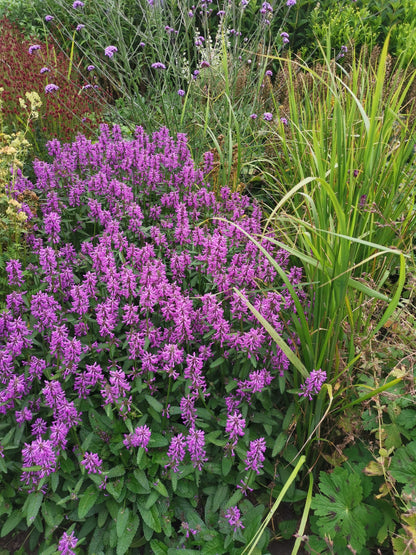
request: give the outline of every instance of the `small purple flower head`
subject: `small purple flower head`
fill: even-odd
[[[234,530],[235,531],[239,528],[244,528],[244,527],[241,521],[241,515],[240,511],[237,506],[233,506],[226,510],[225,517],[229,524]]]
[[[296,5],[296,0],[287,0],[286,4],[288,8],[289,7]]]
[[[281,33],[280,34],[280,35],[282,39],[283,44],[285,44],[289,43],[289,34],[287,32],[283,32]]]
[[[83,2],[79,0],[75,0],[72,6],[73,9],[83,8],[84,6],[84,2]]]
[[[31,54],[35,51],[40,49],[41,47],[40,45],[36,44],[35,45],[31,45],[28,50],[29,54]]]
[[[60,87],[55,84],[51,83],[51,84],[46,85],[45,89],[45,93],[51,93],[57,91],[59,88]]]
[[[318,370],[313,370],[305,381],[305,383],[301,385],[302,392],[299,393],[299,396],[307,397],[310,400],[312,400],[312,395],[318,394],[321,388],[327,377],[326,372],[320,369]]]
[[[40,71],[41,74],[48,72],[50,72],[50,69],[47,67],[42,67]]]
[[[185,91],[181,89],[180,88],[177,92],[178,95],[182,97],[185,96]]]
[[[74,530],[68,535],[65,531],[59,540],[58,547],[58,551],[63,555],[75,555],[75,551],[72,550],[72,548],[75,548],[78,541],[74,534]]]
[[[288,121],[287,118],[283,117],[281,117],[280,120],[283,125],[288,125]]]
[[[266,121],[271,121],[273,120],[273,116],[272,113],[268,112],[265,112],[263,115],[263,119]]]
[[[118,50],[116,46],[114,46],[110,45],[105,48],[104,54],[110,58],[112,58],[115,53],[119,51]]]
[[[45,21],[48,22],[52,21],[55,18],[51,15],[46,15],[45,17]]]
[[[145,425],[143,426],[138,426],[132,434],[125,435],[125,439],[123,442],[127,449],[131,447],[140,447],[145,449],[145,451],[148,451],[147,445],[148,445],[151,435],[151,430]]]
[[[258,118],[256,117],[258,117],[256,113],[252,113],[249,117],[254,120]]]
[[[257,474],[261,473],[259,469],[263,467],[263,462],[265,459],[264,453],[266,449],[266,444],[264,438],[260,438],[250,442],[249,451],[248,449],[245,461],[245,469],[248,470],[253,469]]]
[[[201,62],[200,67],[202,68],[206,68],[210,67],[210,63],[209,62],[204,60],[204,61]]]
[[[96,473],[101,474],[101,471],[102,461],[98,456],[96,453],[91,453],[85,452],[83,461],[81,461],[81,465],[82,465],[87,469],[88,473],[89,474],[93,473],[94,474]]]
[[[267,70],[265,73],[266,76],[271,77],[273,76],[273,72],[271,70]]]
[[[92,65],[88,65],[87,68],[87,69],[89,72],[94,70],[95,68],[95,66],[91,64]]]
[[[152,63],[151,66],[154,69],[160,69],[165,70],[166,68],[165,64],[164,64],[161,62],[154,62],[156,63]]]
[[[76,31],[81,31],[84,27],[85,29],[85,25],[83,24],[78,24],[76,28]]]
[[[140,45],[138,46],[143,48],[145,45],[145,43],[144,42],[140,42],[139,44]]]

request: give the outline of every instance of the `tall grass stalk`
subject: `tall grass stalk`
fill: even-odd
[[[149,133],[163,125],[173,132],[187,132],[194,157],[202,154],[212,145],[207,129],[212,129],[216,139],[221,135],[227,137],[227,148],[236,142],[228,140],[228,132],[231,114],[228,107],[231,103],[246,143],[250,143],[251,126],[250,113],[264,113],[271,104],[271,98],[265,92],[270,85],[265,74],[270,62],[269,54],[272,37],[258,5],[251,3],[247,7],[226,3],[216,6],[203,2],[143,1],[119,0],[108,3],[101,0],[91,0],[80,10],[74,10],[63,0],[45,0],[44,9],[55,18],[48,28],[67,52],[74,46],[85,67],[93,65],[99,82],[103,87],[112,90],[116,106],[108,105],[109,119],[125,126],[125,130],[133,131],[136,125],[142,125]],[[284,22],[290,8],[281,0],[274,7],[273,17]],[[103,53],[108,45],[116,46],[118,50],[110,59]],[[73,41],[75,27],[81,23],[86,25]],[[246,35],[243,29],[251,29]]]

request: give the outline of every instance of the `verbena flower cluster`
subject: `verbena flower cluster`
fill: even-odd
[[[116,463],[133,468],[137,453],[160,461],[160,478],[173,480],[192,471],[203,472],[224,457],[235,467],[244,486],[244,494],[263,468],[269,440],[260,425],[253,424],[258,399],[264,397],[275,403],[270,389],[279,376],[284,378],[290,363],[236,293],[239,289],[280,334],[287,334],[295,311],[293,298],[279,281],[270,260],[245,235],[258,236],[261,232],[261,209],[247,197],[223,187],[216,198],[206,177],[212,168],[212,153],[206,153],[202,167],[196,167],[188,149],[185,134],[173,139],[165,127],[148,137],[139,126],[132,141],[123,140],[119,128],[102,125],[100,138],[95,144],[81,135],[70,145],[52,139],[47,146],[52,162],[35,161],[36,184],[22,177],[16,180],[16,194],[32,187],[40,197],[38,218],[27,205],[23,205],[33,228],[27,239],[34,255],[28,266],[11,259],[6,268],[10,290],[6,298],[7,308],[0,315],[0,413],[23,429],[21,483],[29,491],[50,492],[52,477],[67,459],[72,460],[71,472],[87,473],[100,489],[108,488],[107,477]],[[261,244],[283,269],[288,268],[288,253],[275,247],[265,236]],[[244,527],[236,506],[225,515],[234,529]],[[287,269],[290,281],[296,289],[302,277],[300,268]],[[289,341],[295,345],[296,339],[289,331]]]

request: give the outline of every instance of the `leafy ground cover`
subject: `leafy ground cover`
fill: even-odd
[[[0,148],[1,221],[0,406],[1,537],[6,551],[21,553],[272,553],[290,539],[292,553],[409,553],[416,550],[414,361],[416,349],[414,261],[415,129],[415,83],[411,39],[416,20],[412,3],[345,2],[316,4],[307,0],[233,4],[171,2],[31,1],[0,3],[8,17],[1,24],[10,48],[4,48]]]

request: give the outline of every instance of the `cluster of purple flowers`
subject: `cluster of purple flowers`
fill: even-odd
[[[246,454],[240,468],[260,473],[265,458],[266,438],[248,440],[246,409],[255,410],[255,397],[267,390],[276,374],[284,375],[289,363],[235,291],[240,289],[260,313],[281,333],[291,326],[287,313],[294,312],[294,301],[286,289],[273,290],[278,275],[268,259],[246,236],[261,234],[261,209],[247,197],[224,187],[216,196],[206,176],[213,165],[208,153],[201,168],[191,158],[185,135],[178,134],[175,141],[165,127],[149,137],[139,126],[132,141],[123,140],[119,127],[102,126],[100,139],[95,144],[80,135],[74,143],[64,145],[54,139],[47,144],[52,163],[35,160],[36,190],[42,199],[40,219],[34,220],[29,206],[22,205],[34,227],[27,239],[38,262],[30,266],[39,276],[43,287],[24,302],[26,285],[23,265],[17,260],[10,260],[6,267],[11,292],[6,299],[8,309],[0,314],[0,414],[11,414],[34,438],[24,444],[22,481],[31,488],[57,470],[60,455],[68,448],[69,432],[84,420],[79,405],[92,396],[104,408],[110,408],[131,422],[138,384],[145,394],[165,407],[162,414],[169,422],[165,472],[181,472],[182,465],[189,464],[201,472],[211,453],[198,412],[214,396],[223,414],[224,455],[233,454],[238,445]],[[125,450],[152,449],[152,429],[143,422],[138,422],[123,436]],[[101,452],[78,452],[78,462],[90,474],[105,474],[105,459]],[[222,364],[228,367],[252,360],[252,368],[228,377],[236,383],[227,397],[220,377]],[[275,246],[266,236],[260,243],[282,268],[288,268],[289,254]],[[169,414],[168,384],[173,384],[177,398],[176,410]],[[228,520],[234,528],[242,527],[238,510],[229,510]],[[68,233],[68,227],[85,229],[82,242],[67,242],[77,233]],[[301,270],[292,268],[288,275],[295,288],[301,280]],[[28,188],[29,181],[21,177],[16,180],[16,195]],[[34,340],[43,344],[43,356],[39,356]],[[116,362],[123,358],[131,362],[127,369]],[[85,231],[92,221],[96,228],[95,235]],[[63,539],[61,544],[71,546],[75,540]],[[219,352],[224,357],[220,367],[216,363]],[[268,289],[260,293],[258,283],[263,283]]]

